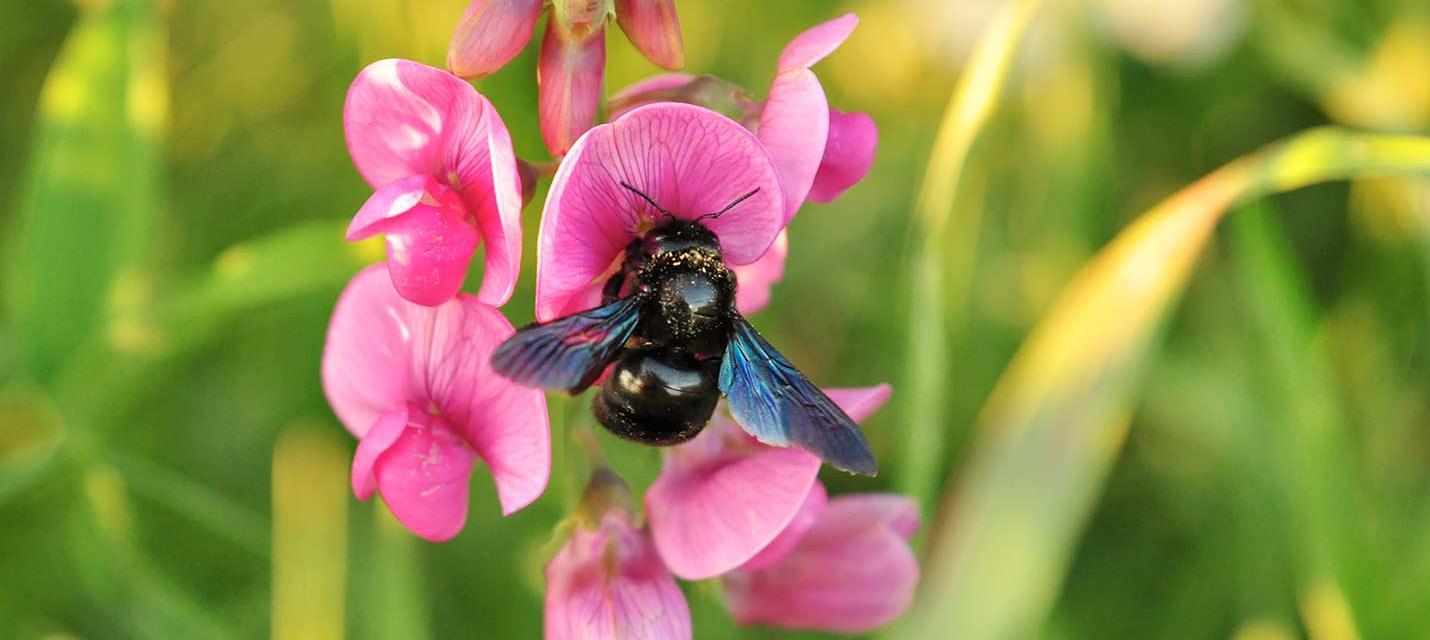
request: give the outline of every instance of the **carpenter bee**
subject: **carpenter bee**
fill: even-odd
[[[735,308],[736,276],[724,263],[718,238],[700,221],[719,217],[759,191],[748,192],[721,210],[690,220],[680,220],[638,189],[622,181],[621,187],[636,193],[665,217],[626,248],[621,268],[602,288],[603,306],[543,323],[534,323],[519,330],[495,350],[491,364],[498,373],[520,384],[578,394],[590,386],[610,369],[593,400],[593,412],[602,425],[622,438],[655,445],[671,445],[691,439],[705,427],[723,393],[733,417],[749,434],[769,445],[802,447],[842,470],[873,476],[876,462],[857,424],[765,340]]]

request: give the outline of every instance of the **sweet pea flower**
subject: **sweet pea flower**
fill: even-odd
[[[376,191],[356,214],[346,233],[350,242],[385,233],[391,282],[401,296],[418,304],[434,306],[451,299],[461,287],[478,243],[486,242],[483,280],[477,299],[488,305],[504,305],[514,289],[521,260],[521,183],[509,134],[493,106],[467,83],[449,73],[408,60],[388,59],[370,64],[354,79],[344,105],[344,126],[350,154],[359,173]]]
[[[859,20],[852,12],[806,30],[791,41],[780,56],[775,77],[764,102],[753,101],[742,88],[712,77],[673,73],[661,74],[633,84],[612,95],[609,101],[613,118],[635,107],[657,101],[675,101],[699,104],[734,117],[756,133],[776,162],[785,186],[786,219],[793,217],[805,199],[828,204],[866,176],[873,162],[878,137],[877,128],[867,113],[840,111],[829,106],[821,84],[809,68],[835,51],[851,35]]]
[[[908,543],[919,526],[919,516],[914,501],[902,496],[872,493],[845,495],[826,500],[823,487],[817,484],[791,526],[754,559],[722,578],[726,603],[737,623],[744,625],[758,624],[783,628],[858,633],[870,631],[901,616],[911,605],[919,574],[918,563]]]
[[[476,461],[483,461],[491,472],[503,513],[508,515],[535,500],[545,489],[550,469],[549,422],[543,393],[515,385],[490,370],[490,353],[515,330],[496,309],[464,293],[436,307],[422,306],[406,301],[394,290],[387,264],[377,264],[356,275],[338,300],[328,331],[322,364],[323,389],[336,416],[359,441],[350,476],[355,494],[364,501],[377,492],[400,522],[420,537],[434,541],[449,540],[461,530],[467,517],[469,479]]]
[[[701,221],[718,237],[725,261],[732,266],[749,264],[765,254],[783,227],[783,195],[780,178],[766,148],[746,129],[719,113],[688,104],[658,103],[632,110],[611,122],[594,127],[580,138],[558,168],[547,196],[538,243],[536,295],[536,317],[542,322],[597,306],[602,288],[629,243],[664,217],[639,196],[621,187],[622,182],[635,186],[677,217],[688,221],[720,209],[755,189],[754,194],[720,216]]]
[[[822,461],[816,456],[795,447],[775,447],[758,442],[721,410],[694,440],[671,448],[660,475],[645,493],[644,504],[656,547],[673,574],[690,581],[713,577],[744,565],[770,545],[782,531],[799,528],[798,515],[810,500],[822,501],[823,491],[819,489],[820,498],[811,498]],[[892,390],[887,384],[861,389],[829,389],[825,393],[856,422],[867,418],[887,400]],[[813,523],[810,517],[803,525],[806,529]]]
[[[579,136],[593,125],[598,110],[605,63],[604,29],[607,18],[613,15],[634,46],[653,63],[668,69],[677,69],[684,65],[682,42],[673,0],[580,0],[555,0],[550,3],[552,10],[538,55],[538,103],[543,140],[554,157],[564,155]],[[530,40],[545,3],[541,0],[473,0],[460,22],[448,48],[448,68],[463,77],[476,78],[495,72],[518,54]]]
[[[592,488],[598,492],[626,492],[624,484],[607,472],[598,472],[587,490],[587,499],[569,540],[546,567],[547,589],[545,600],[545,639],[550,640],[686,640],[692,636],[690,614],[684,595],[654,549],[646,532],[633,527],[629,510],[620,504],[591,505]]]

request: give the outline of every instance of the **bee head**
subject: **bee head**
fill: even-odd
[[[721,255],[719,241],[715,234],[698,221],[688,221],[670,217],[653,228],[643,237],[641,244],[641,253],[648,259],[661,255],[693,251],[711,255],[718,259]]]

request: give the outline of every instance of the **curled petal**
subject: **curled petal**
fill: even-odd
[[[544,489],[550,469],[549,430],[544,395],[539,391],[516,387],[490,370],[489,359],[496,346],[515,331],[499,311],[465,294],[436,307],[423,307],[402,299],[393,288],[385,263],[369,267],[355,276],[339,299],[330,324],[322,364],[323,387],[332,408],[344,425],[361,440],[393,407],[416,405],[416,413],[440,415],[445,429],[465,442],[491,467],[504,512],[510,513],[533,500]]]
[[[555,20],[550,20],[538,56],[538,103],[542,136],[549,151],[556,157],[566,154],[579,136],[590,128],[595,121],[600,97],[605,65],[605,45],[603,30],[598,30],[593,36],[583,39],[574,38],[559,27]]]
[[[397,180],[379,189],[367,200],[354,217],[346,232],[346,240],[351,241],[359,241],[382,232],[387,221],[406,213],[419,204],[432,191],[436,191],[437,183],[432,177],[421,175],[415,175]]]
[[[878,140],[877,128],[870,116],[860,112],[847,113],[831,108],[828,136],[823,156],[808,197],[815,202],[826,203],[833,201],[868,174],[873,162]]]
[[[447,65],[452,72],[467,78],[478,78],[495,72],[518,55],[530,39],[542,8],[542,0],[472,0],[459,23],[449,45]]]
[[[819,458],[800,449],[771,447],[754,442],[723,416],[715,419],[695,440],[673,451],[656,481],[649,488],[643,501],[657,549],[673,573],[685,579],[696,580],[715,576],[743,565],[768,545],[797,515],[814,485],[821,462]]]
[[[577,527],[567,543],[546,567],[547,587],[545,602],[545,639],[550,640],[678,640],[691,638],[691,624],[688,606],[682,593],[645,536],[631,527],[623,513],[613,512],[606,515],[596,530]]]
[[[416,535],[431,541],[443,541],[454,537],[462,528],[467,517],[469,482],[476,455],[466,441],[439,418],[418,411],[409,413],[407,424],[396,439],[377,459],[374,465],[377,489],[395,517]]]
[[[823,156],[829,130],[829,107],[822,86],[809,68],[838,47],[850,35],[858,19],[851,13],[809,29],[792,40],[781,56],[776,77],[771,87],[758,129],[760,141],[768,148],[779,169],[785,190],[786,221],[793,217],[808,195]]]
[[[520,268],[522,245],[521,211],[524,205],[522,180],[508,131],[496,111],[484,97],[478,96],[484,115],[477,136],[472,137],[453,157],[451,171],[458,179],[462,199],[475,220],[486,244],[482,285],[476,295],[479,301],[496,307],[506,303],[514,290]]]
[[[770,299],[772,286],[783,278],[784,268],[788,253],[788,240],[786,231],[782,230],[768,250],[757,260],[749,264],[737,266],[732,269],[737,278],[736,305],[740,313],[747,316],[767,306]]]
[[[685,104],[662,103],[637,108],[610,123],[597,126],[580,139],[559,167],[547,198],[538,246],[537,317],[543,321],[589,308],[591,293],[641,226],[656,223],[661,216],[636,195],[620,187],[623,181],[641,190],[680,219],[691,219],[719,210],[752,190],[755,194],[721,216],[703,221],[719,238],[726,262],[737,265],[752,262],[765,252],[783,225],[783,199],[778,175],[765,149],[750,133],[735,122],[707,109]]]
[[[757,554],[739,568],[742,571],[755,571],[772,566],[780,561],[796,548],[816,522],[826,507],[828,500],[827,492],[821,483],[816,482],[807,496],[805,501],[795,516],[779,535]]]
[[[637,50],[654,63],[667,69],[678,69],[684,66],[683,49],[680,27],[673,0],[616,0],[616,14],[618,23]]]
[[[896,619],[910,607],[918,578],[918,566],[906,539],[918,525],[913,502],[900,496],[871,494],[834,498],[797,546],[780,561],[762,570],[733,572],[724,580],[727,603],[737,623],[852,633],[866,632]]]
[[[394,286],[402,297],[418,304],[430,306],[441,304],[455,296],[465,279],[472,256],[480,239],[477,229],[467,222],[467,210],[459,198],[450,189],[442,188],[435,194],[426,194],[418,204],[402,214],[365,227],[365,231],[381,230],[386,236],[388,264]]]
[[[355,495],[361,500],[368,500],[377,489],[377,481],[374,471],[377,461],[397,440],[402,434],[408,422],[410,409],[404,405],[392,409],[384,413],[378,420],[361,438],[355,454],[351,472],[351,482]]]

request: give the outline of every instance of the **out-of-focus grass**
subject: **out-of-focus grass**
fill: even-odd
[[[980,34],[1009,33],[1010,2],[678,0],[692,71],[715,73],[764,94],[781,48],[796,32],[848,9],[862,17],[853,39],[816,69],[835,107],[869,111],[880,125],[880,149],[871,177],[832,206],[809,206],[793,224],[787,275],[756,322],[817,383],[847,387],[894,379],[895,405],[865,425],[885,472],[873,481],[826,473],[832,491],[898,489],[927,499],[927,584],[917,613],[893,635],[1206,638],[1332,637],[1350,627],[1365,638],[1404,637],[1430,625],[1430,502],[1430,386],[1430,180],[1383,177],[1241,203],[1223,232],[1187,212],[1189,234],[1161,236],[1176,250],[1141,254],[1157,269],[1181,268],[1155,302],[1086,308],[1054,299],[1087,260],[1159,199],[1271,141],[1329,121],[1415,135],[1430,133],[1426,12],[1400,2],[1045,2],[1018,45],[971,57]],[[373,59],[402,55],[438,66],[463,0],[212,3],[44,0],[0,5],[0,53],[15,84],[0,100],[1,179],[0,468],[0,637],[243,637],[310,624],[304,636],[341,632],[354,637],[538,637],[542,551],[586,473],[578,456],[558,454],[548,495],[511,518],[500,518],[491,486],[477,474],[467,530],[449,544],[427,545],[399,528],[379,502],[355,503],[340,468],[353,445],[323,402],[317,371],[326,320],[343,281],[382,249],[343,243],[340,229],[369,193],[346,157],[340,125],[342,98],[352,75]],[[544,158],[536,129],[534,49],[476,85],[500,108],[522,157]],[[710,583],[688,588],[699,638],[774,638],[789,633],[734,628]],[[639,492],[660,467],[657,453],[601,436],[608,457]],[[1059,369],[1027,354],[1047,351],[1049,322],[1097,316]],[[608,41],[609,90],[657,71],[613,31]],[[1017,414],[1018,388],[1064,374],[1063,413]],[[528,248],[522,285],[504,311],[517,325],[530,320],[538,199],[525,212]],[[556,450],[590,418],[585,398],[553,404]],[[1124,374],[1084,395],[1098,370],[1082,356],[1122,347]],[[1320,133],[1321,161],[1357,163],[1355,139]],[[1215,182],[1274,180],[1240,163],[1197,191],[1230,198]],[[987,90],[949,110],[946,98],[958,83]],[[937,140],[941,112],[974,125]],[[293,424],[321,447],[295,457]],[[1230,6],[1221,23],[1195,11]],[[1213,54],[1191,46],[1221,38]],[[1029,429],[1000,428],[1021,416]]]

